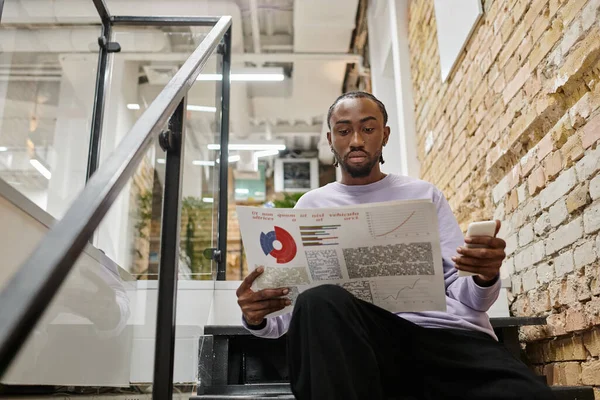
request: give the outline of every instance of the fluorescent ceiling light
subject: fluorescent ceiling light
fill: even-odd
[[[160,158],[156,160],[158,164],[165,164],[166,162],[166,160],[162,158]]]
[[[0,146],[0,152],[4,152],[8,150],[8,148],[4,146]]]
[[[196,80],[199,81],[218,81],[222,80],[222,75],[220,74],[200,74],[197,78]]]
[[[127,108],[131,110],[138,110],[140,109],[140,105],[135,103],[129,103],[128,105],[127,103]]]
[[[230,81],[263,82],[279,82],[284,80],[285,78],[284,74],[268,74],[270,73],[264,74],[257,73],[253,74],[252,73],[244,74],[238,74],[232,73],[231,76]],[[222,74],[200,74],[197,79],[199,81],[222,81]]]
[[[47,179],[51,179],[51,172],[42,164],[36,159],[30,159],[30,162],[33,167],[42,175]]]
[[[257,158],[269,156],[277,155],[279,154],[279,150],[275,149],[271,150],[258,151],[254,153],[254,157]]]
[[[202,198],[202,200],[204,203],[214,203],[214,198],[211,198],[206,197]]]
[[[195,105],[187,105],[187,110],[189,111],[208,112],[215,112],[217,111],[216,107],[205,106]]]
[[[254,194],[256,196],[264,196],[265,194],[265,192],[259,191],[255,191]]]
[[[286,78],[281,67],[266,67],[264,68],[247,68],[239,69],[231,73],[230,77],[230,81],[282,81]],[[200,81],[222,81],[222,74],[200,74],[196,79]]]
[[[235,193],[240,194],[249,194],[249,189],[245,188],[237,188],[236,190],[235,188]]]
[[[211,167],[215,165],[215,162],[213,161],[195,160],[193,160],[192,163],[193,165],[200,166],[211,166]]]
[[[257,81],[276,82],[283,81],[285,77],[284,74],[271,73],[263,74],[254,74],[250,73],[248,74],[231,74],[231,81]]]
[[[232,155],[234,156],[229,156],[228,161],[230,163],[232,163],[240,161],[240,155]],[[220,159],[218,159],[217,158],[216,163],[220,163]]]
[[[253,150],[257,151],[264,150],[285,150],[286,146],[283,144],[229,144],[228,147],[229,150]],[[220,144],[210,144],[207,146],[209,150],[220,150]]]

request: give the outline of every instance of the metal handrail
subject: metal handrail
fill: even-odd
[[[63,218],[56,223],[0,293],[0,377],[5,372],[41,316],[55,295],[94,232],[127,182],[133,175],[144,155],[181,102],[208,60],[230,28],[231,17],[225,16],[220,18],[209,33],[135,124],[113,152],[91,178],[81,193],[70,206]]]
[[[166,17],[133,16],[132,16],[110,16],[110,22],[114,25],[120,25],[135,26],[137,25],[146,26],[150,25],[155,26],[188,26],[192,24],[195,26],[214,26],[219,21],[220,17],[193,17],[189,16],[181,17],[174,16]]]

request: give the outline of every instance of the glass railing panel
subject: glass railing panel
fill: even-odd
[[[156,312],[155,308],[145,308],[145,301],[140,301],[140,292],[133,277],[96,248],[88,245],[33,330],[1,381],[0,393],[4,395],[33,393],[37,395],[54,394],[87,394],[101,386],[106,393],[115,392],[130,387],[135,355],[139,356],[134,337],[145,330],[147,320],[153,320],[152,314]],[[39,240],[55,222],[52,216],[37,209],[33,202],[21,195],[21,199],[12,197],[3,211],[21,220],[15,226],[21,239],[18,251],[30,255]],[[7,258],[11,258],[11,249],[4,249]],[[28,209],[33,212],[21,212]],[[12,204],[13,210],[7,209]]]
[[[137,166],[136,172],[118,196],[92,238],[92,244],[81,257],[6,374],[2,377],[0,394],[24,393],[25,386],[55,394],[86,394],[98,387],[105,393],[147,390],[153,378],[156,320],[158,301],[158,268],[160,260],[160,234],[163,193],[165,182],[165,153],[154,143]],[[210,322],[213,303],[216,266],[206,251],[216,247],[217,223],[219,153],[209,145],[220,143],[217,96],[220,81],[201,81],[189,91],[183,165],[182,208],[174,382],[175,392],[190,391],[198,379],[198,355],[204,326]],[[128,51],[128,41],[119,36],[119,27],[112,38],[123,45],[123,52],[111,55],[109,60],[110,70],[101,147],[101,163],[116,148],[143,112],[169,80],[163,77],[151,84],[150,72],[144,78],[143,73],[155,69],[155,55],[162,66],[167,59],[174,74],[205,35],[190,31],[191,40],[185,43],[172,42],[175,56],[169,56],[169,52]],[[85,156],[82,172],[83,184],[87,162],[90,118],[86,118],[86,149],[80,150]],[[52,217],[47,214],[48,221],[40,223],[38,237],[52,224]],[[205,73],[216,71],[216,56],[206,66]],[[79,189],[71,186],[63,188],[75,197]],[[135,42],[138,33],[143,36],[149,32],[137,32],[137,27],[130,41]],[[168,29],[159,27],[160,35],[173,35]],[[56,214],[60,216],[69,205],[65,204]],[[31,252],[37,241],[33,241],[27,253]],[[66,148],[73,148],[73,143],[65,143]],[[180,28],[175,28],[176,35],[180,35]]]
[[[91,120],[94,97],[98,51],[97,39],[100,33],[100,26],[87,26],[44,24],[26,27],[19,24],[12,25],[5,23],[5,18],[10,21],[10,12],[5,12],[0,30],[0,177],[41,208],[57,218],[62,215],[85,184]],[[9,11],[12,1],[5,4]],[[25,7],[27,2],[18,2]]]
[[[183,162],[182,211],[180,237],[180,253],[178,293],[177,323],[176,330],[174,384],[177,390],[183,384],[197,383],[202,364],[198,358],[203,346],[203,330],[213,316],[214,286],[218,265],[210,258],[211,250],[217,247],[219,188],[219,151],[212,150],[220,141],[219,120],[220,98],[218,104],[216,97],[221,85],[221,81],[206,81],[202,80],[195,83],[187,94],[187,105],[185,143]],[[217,57],[213,57],[202,71],[202,75],[216,69]]]
[[[209,321],[213,298],[217,264],[209,257],[211,250],[216,248],[219,192],[219,152],[212,149],[214,144],[220,143],[217,96],[221,81],[200,79],[190,90],[187,96],[187,104],[181,197],[179,277],[177,297],[177,325],[176,330],[174,379],[175,391],[188,391],[198,381],[198,356],[204,327]],[[94,244],[125,269],[136,281],[138,307],[147,311],[142,325],[135,327],[133,334],[132,385],[143,385],[151,382],[154,364],[155,326],[159,275],[162,208],[162,201],[165,182],[166,154],[156,141],[138,168],[136,175],[124,193],[119,196],[112,209],[95,233]],[[118,42],[122,49],[120,53],[111,54],[110,76],[103,122],[100,164],[116,146],[212,28],[114,26],[112,40]],[[217,60],[216,55],[209,59],[202,72],[202,76],[216,74]]]
[[[57,24],[100,24],[101,20],[95,7],[93,1],[89,0],[9,0],[4,2],[2,17],[2,25],[23,25],[40,24],[44,25]]]
[[[182,193],[183,200],[182,209],[182,227],[181,234],[183,254],[187,265],[188,275],[181,278],[196,280],[214,280],[216,273],[216,264],[209,256],[211,250],[217,248],[219,188],[219,151],[214,151],[214,145],[220,143],[219,118],[220,102],[216,97],[222,83],[218,81],[197,81],[190,90],[187,97],[186,133]],[[208,71],[214,71],[217,58],[213,57],[203,71],[202,76]]]
[[[110,77],[104,114],[100,155],[101,163],[111,153],[133,125],[204,38],[211,28],[207,27],[199,28],[160,26],[114,26],[112,40],[121,44],[121,52],[111,54]],[[204,221],[208,218],[211,223],[216,205],[213,201],[215,160],[207,157],[215,155],[205,147],[214,141],[215,119],[215,82],[208,82],[205,88],[193,88],[191,94],[198,98],[197,103],[193,98],[189,101],[187,117],[187,136],[185,150],[184,183],[182,189],[182,255],[180,271],[184,279],[211,279],[213,268],[209,260],[202,256],[201,246],[214,247],[212,241],[206,242]],[[125,267],[138,280],[157,280],[160,255],[160,240],[161,202],[164,183],[165,153],[156,142],[140,167],[138,180],[134,181],[130,198],[123,193],[116,202],[122,204],[123,213],[106,219],[99,228],[94,243],[105,251],[108,256]],[[138,250],[133,254],[126,254],[117,250],[121,242],[138,242]],[[208,63],[214,65],[214,57]],[[201,233],[197,225],[202,225]]]

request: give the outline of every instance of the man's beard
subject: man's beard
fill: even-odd
[[[350,174],[351,178],[363,178],[368,176],[379,161],[381,155],[381,151],[378,151],[373,157],[369,154],[363,150],[360,151],[367,154],[367,162],[363,165],[359,166],[355,166],[348,163],[347,159],[350,152],[343,158],[337,151],[333,150],[333,153],[335,158],[341,167],[343,169]]]

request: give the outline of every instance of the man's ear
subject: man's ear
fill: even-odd
[[[391,131],[389,126],[387,126],[384,128],[383,141],[383,146],[385,146],[387,144],[389,137]]]
[[[327,139],[330,146],[330,147],[332,146],[331,133],[329,130],[327,133]]]

